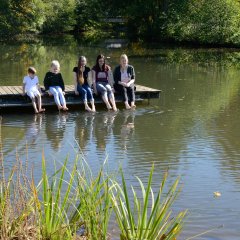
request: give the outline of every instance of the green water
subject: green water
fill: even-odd
[[[151,101],[150,105],[138,106],[135,111],[127,111],[122,109],[117,113],[106,112],[102,109],[95,114],[90,114],[80,111],[71,111],[67,114],[59,114],[53,111],[47,111],[44,115],[34,116],[30,114],[14,114],[2,115],[1,134],[5,164],[8,169],[14,164],[17,153],[24,162],[26,158],[26,142],[28,146],[28,161],[34,164],[37,170],[41,165],[41,151],[44,150],[49,166],[55,158],[61,162],[68,153],[71,162],[80,148],[92,168],[96,170],[108,156],[109,170],[115,170],[121,163],[129,184],[137,185],[136,175],[146,180],[153,161],[156,166],[154,185],[157,186],[165,171],[169,169],[169,182],[173,181],[177,176],[181,176],[182,193],[174,206],[174,211],[189,209],[189,214],[184,231],[179,239],[184,239],[218,226],[225,226],[195,239],[222,240],[235,240],[240,239],[240,206],[240,130],[239,126],[240,114],[240,73],[238,64],[239,54],[237,50],[193,49],[169,48],[158,46],[145,48],[137,44],[116,49],[110,48],[104,41],[99,44],[81,44],[70,37],[66,39],[52,40],[42,40],[37,43],[27,44],[0,44],[0,85],[20,85],[29,65],[36,66],[41,84],[45,74],[48,70],[51,60],[56,59],[60,61],[62,74],[66,84],[72,84],[72,70],[76,63],[79,55],[86,55],[90,68],[94,65],[96,56],[101,53],[108,57],[108,63],[114,68],[118,62],[120,54],[124,52],[129,55],[130,63],[135,66],[137,83],[162,90],[160,99]],[[110,230],[113,238],[118,239],[113,222]],[[221,197],[214,198],[214,191],[221,191]],[[35,171],[36,179],[40,178],[40,173]]]

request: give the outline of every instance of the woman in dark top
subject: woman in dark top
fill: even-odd
[[[58,61],[54,60],[51,64],[51,68],[49,72],[47,72],[44,79],[44,83],[45,89],[51,97],[52,94],[54,97],[55,102],[59,110],[62,110],[67,111],[68,109],[66,105],[66,101],[64,96],[65,94],[64,90],[65,90],[64,82],[62,76],[60,72],[60,65]]]
[[[94,100],[91,88],[88,83],[88,79],[91,72],[90,68],[86,66],[87,61],[85,56],[81,56],[79,59],[78,64],[78,66],[73,68],[74,76],[75,95],[81,95],[85,106],[85,110],[92,112],[96,112],[95,107]],[[89,107],[87,102],[88,100],[90,101],[92,108]]]
[[[94,66],[92,70],[93,76],[93,86],[95,94],[100,94],[102,98],[108,109],[109,110],[114,109],[112,110],[117,111],[114,94],[113,91],[112,81],[111,76],[112,78],[112,73],[110,68],[109,66],[105,64],[105,57],[102,55],[98,55],[97,59],[96,60],[96,65]]]
[[[135,101],[135,91],[134,93],[135,88],[134,84],[135,80],[135,72],[133,66],[129,65],[128,62],[128,58],[126,54],[122,54],[120,58],[120,65],[115,68],[114,73],[114,87],[116,91],[120,93],[123,97],[126,109],[136,108]]]

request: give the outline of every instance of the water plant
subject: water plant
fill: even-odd
[[[163,192],[167,177],[166,173],[155,198],[154,193],[151,186],[154,168],[153,164],[149,177],[147,187],[144,187],[143,183],[137,176],[137,179],[140,185],[142,194],[142,199],[138,196],[134,187],[131,186],[134,204],[132,208],[130,196],[127,189],[127,185],[124,176],[123,172],[121,169],[122,187],[118,182],[114,181],[113,183],[115,191],[112,195],[114,210],[119,227],[121,231],[121,240],[142,240],[146,239],[151,240],[159,239],[164,240],[176,239],[182,229],[183,221],[187,211],[179,212],[175,218],[171,217],[171,211],[170,209],[179,192],[177,188],[179,181],[178,177],[164,197],[163,196]]]
[[[113,177],[106,172],[103,165],[96,174],[93,174],[90,167],[82,157],[78,155],[70,169],[67,157],[59,168],[55,166],[54,173],[49,176],[47,169],[46,161],[43,154],[42,161],[42,172],[41,179],[36,185],[33,175],[33,170],[29,171],[18,161],[11,171],[6,176],[3,161],[1,161],[0,196],[0,239],[9,240],[20,240],[42,239],[49,240],[64,239],[69,240],[84,239],[95,240],[102,239],[104,240],[111,239],[108,226],[113,212],[114,213],[121,233],[120,238],[123,240],[163,239],[171,240],[176,239],[182,229],[186,211],[178,213],[176,217],[172,217],[170,209],[176,198],[179,192],[178,187],[179,179],[176,180],[166,193],[164,191],[167,176],[165,175],[158,192],[155,196],[152,186],[152,179],[154,170],[154,166],[152,167],[146,188],[141,180],[137,178],[143,195],[139,197],[136,189],[132,186],[132,195],[130,196],[128,190],[126,181],[122,170],[120,171],[121,179],[121,184]]]

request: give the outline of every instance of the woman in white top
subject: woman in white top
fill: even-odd
[[[23,82],[23,95],[27,94],[31,99],[32,101],[32,103],[35,113],[40,113],[45,111],[44,107],[43,109],[42,107],[41,92],[39,84],[38,77],[34,74],[36,74],[36,69],[33,67],[29,67],[28,70],[28,75],[24,77]]]

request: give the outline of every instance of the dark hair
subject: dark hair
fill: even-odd
[[[28,69],[28,73],[35,74],[36,73],[36,69],[33,67],[29,67]]]
[[[96,65],[93,67],[97,70],[95,71],[100,71],[104,70],[105,72],[106,68],[105,59],[104,55],[100,54],[99,56],[98,54],[96,61]],[[100,68],[99,64],[98,60],[99,62],[99,58],[100,59],[103,58],[104,59],[104,63],[101,70],[101,68]]]
[[[80,85],[81,83],[80,82],[80,78],[83,78],[83,73],[84,72],[80,71],[81,66],[81,62],[84,58],[86,61],[86,57],[84,56],[80,56],[78,62],[77,78],[77,81]]]

